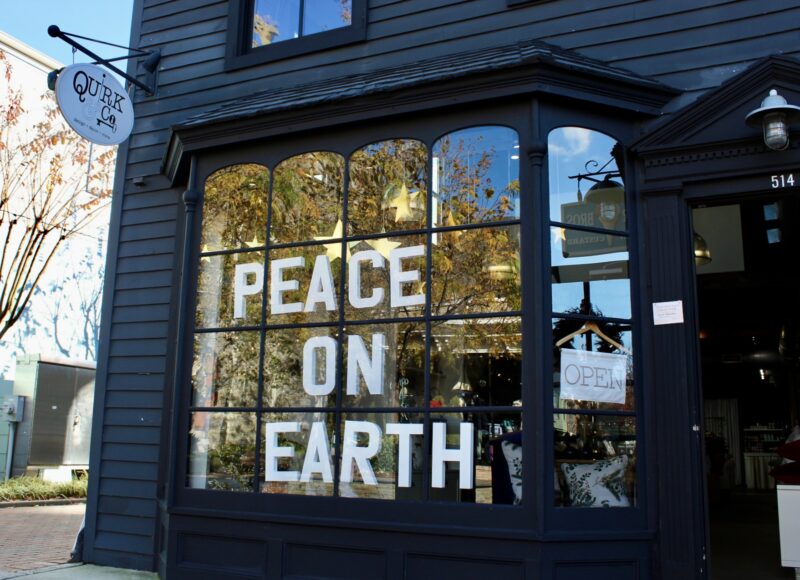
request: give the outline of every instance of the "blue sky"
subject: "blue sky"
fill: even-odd
[[[48,25],[57,24],[63,31],[127,46],[129,42],[133,0],[31,0],[27,2],[20,0],[4,0],[0,15],[0,29],[38,50],[66,64],[71,64],[73,60],[71,47],[62,40],[50,37],[47,32]],[[88,48],[106,58],[124,55],[124,50],[87,43]],[[91,62],[90,58],[79,52],[75,54],[75,62]],[[116,64],[125,70],[125,62]]]

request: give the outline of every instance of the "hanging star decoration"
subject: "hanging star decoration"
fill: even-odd
[[[402,245],[400,242],[394,242],[387,238],[379,238],[381,239],[368,240],[367,243],[369,245],[379,253],[387,260],[389,260],[391,251]]]
[[[209,245],[205,244],[201,247],[201,253],[205,253],[209,251],[210,251],[208,246]],[[207,256],[203,256],[200,258],[200,262],[210,262],[211,258]]]
[[[252,241],[245,242],[245,244],[248,248],[252,248],[261,246],[262,244],[258,241],[257,236],[255,233]]]
[[[337,241],[329,244],[322,244],[330,261],[332,262],[337,259],[341,259],[341,241]],[[320,241],[332,239],[341,239],[343,234],[343,223],[341,219],[339,219],[336,224],[334,230],[330,236],[318,236],[313,239],[316,241]],[[351,254],[349,244],[346,251],[346,261],[349,261]]]
[[[412,221],[418,219],[420,202],[420,191],[410,192],[404,183],[400,188],[398,194],[391,199],[387,205],[388,209],[395,208],[395,222]]]

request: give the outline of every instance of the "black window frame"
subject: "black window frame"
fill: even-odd
[[[351,15],[351,24],[345,27],[282,41],[268,46],[251,47],[252,29],[252,11],[255,0],[230,0],[228,10],[225,70],[233,70],[267,63],[363,41],[366,37],[367,0],[352,0]]]
[[[527,499],[521,506],[405,500],[352,499],[298,495],[246,493],[193,489],[186,486],[189,412],[193,405],[187,379],[182,381],[178,428],[176,478],[171,482],[175,500],[171,513],[256,521],[296,523],[303,525],[342,525],[355,528],[444,533],[454,536],[536,538],[555,533],[578,532],[588,535],[645,533],[654,507],[648,500],[649,467],[645,442],[650,417],[643,377],[642,325],[637,243],[638,219],[635,215],[635,175],[626,152],[627,183],[626,196],[629,206],[632,313],[637,360],[634,364],[637,425],[637,503],[631,507],[603,509],[566,508],[554,506],[552,367],[552,352],[541,344],[552,344],[549,243],[549,190],[546,147],[549,131],[557,126],[578,125],[612,136],[625,147],[631,141],[636,123],[603,107],[582,109],[527,95],[497,103],[425,110],[411,115],[386,118],[377,124],[359,122],[297,134],[272,135],[264,141],[207,150],[197,157],[197,184],[201,192],[206,179],[217,170],[236,163],[257,163],[273,170],[281,160],[309,151],[328,151],[341,154],[349,161],[350,154],[367,144],[394,138],[418,139],[431,149],[440,136],[467,128],[486,125],[511,127],[518,132],[520,147],[520,178],[523,339],[523,419],[526,429],[523,474]],[[194,312],[198,276],[199,244],[193,243],[188,292],[188,312]],[[193,357],[187,354],[181,362],[183,377],[188,377]],[[190,345],[193,336],[191,315],[182,338]],[[199,240],[201,220],[195,220],[193,238]],[[214,411],[236,412],[235,408]]]
[[[565,127],[579,127],[601,133],[615,140],[622,147],[625,181],[626,226],[624,230],[606,230],[608,234],[628,239],[628,257],[631,309],[630,319],[617,319],[609,317],[587,317],[583,319],[623,321],[630,324],[632,333],[634,398],[634,411],[597,410],[593,411],[567,411],[567,414],[614,418],[635,417],[636,464],[635,469],[636,501],[630,507],[592,508],[555,505],[553,490],[556,475],[554,469],[547,469],[540,484],[546,488],[544,512],[545,518],[544,527],[551,532],[566,532],[576,530],[625,530],[644,529],[655,508],[648,498],[648,479],[651,468],[648,463],[648,450],[655,447],[649,443],[647,427],[652,419],[651,397],[646,393],[644,371],[646,354],[641,299],[643,292],[638,236],[640,226],[636,196],[636,170],[629,154],[629,145],[634,139],[633,124],[623,118],[578,109],[553,102],[543,102],[540,111],[540,137],[542,145],[546,148],[551,131]],[[544,260],[549,275],[552,266],[549,256],[551,226],[565,226],[576,229],[581,227],[556,221],[550,219],[549,156],[545,156],[542,169],[541,198],[544,205],[542,231],[539,240],[548,256]],[[544,429],[545,465],[553,465],[555,460],[553,417],[565,411],[555,406],[552,395],[554,384],[551,372],[545,384],[549,396],[545,398],[542,421],[549,421]],[[546,335],[545,344],[553,345],[552,319],[567,317],[553,309],[550,279],[548,275],[543,299],[545,311],[553,318],[543,321]],[[548,347],[544,363],[547,369],[553,369],[553,351]]]
[[[356,527],[363,526],[402,529],[411,528],[476,536],[517,534],[521,531],[535,532],[539,519],[536,485],[531,484],[523,505],[483,504],[411,500],[389,500],[223,491],[191,488],[186,485],[189,453],[187,434],[193,409],[189,380],[192,363],[191,349],[187,347],[184,359],[177,447],[176,477],[173,482],[176,501],[175,513],[205,511],[218,514],[223,510],[230,517],[266,521],[292,521],[303,523],[344,520]],[[279,163],[295,155],[311,151],[325,151],[343,155],[349,164],[351,154],[366,145],[388,139],[403,138],[420,140],[431,152],[435,142],[443,136],[467,128],[483,126],[503,126],[516,130],[521,143],[531,141],[528,103],[524,101],[512,106],[507,103],[464,112],[418,114],[415,120],[388,121],[377,126],[362,125],[300,136],[288,136],[283,140],[272,139],[263,143],[214,151],[201,155],[198,161],[197,183],[201,194],[197,218],[194,222],[188,308],[188,315],[182,338],[188,346],[194,339],[193,327],[198,285],[202,200],[205,180],[216,171],[230,165],[251,163],[265,166],[271,173]],[[505,222],[476,223],[454,229],[474,229],[482,226],[497,227],[530,221],[531,227],[521,226],[521,245],[534,243],[534,191],[539,189],[531,181],[526,162],[520,159],[521,204],[521,217]],[[532,315],[523,315],[523,353],[527,348],[532,353],[523,357],[523,421],[536,422],[536,397],[532,388],[524,388],[539,380],[533,373],[540,355],[534,352],[537,339],[525,336],[527,327],[536,328]],[[537,482],[534,448],[534,432],[531,428],[529,451],[531,459],[523,464],[524,481]],[[522,286],[538,284],[530,279],[534,265],[522,263]],[[526,304],[523,291],[522,313],[535,312],[533,304]],[[212,412],[237,413],[240,408],[215,408]],[[451,318],[477,318],[473,315],[455,315]],[[537,293],[532,291],[527,294],[529,302]],[[530,253],[524,260],[533,260],[534,256]],[[439,230],[430,224],[429,230]]]

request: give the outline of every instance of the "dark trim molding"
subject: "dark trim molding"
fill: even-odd
[[[347,91],[344,97],[303,105],[275,105],[265,109],[220,118],[210,114],[204,122],[192,121],[173,127],[162,162],[162,172],[175,185],[185,180],[188,166],[188,154],[226,145],[238,144],[283,134],[311,130],[318,131],[327,127],[403,114],[483,101],[496,102],[501,99],[538,94],[611,109],[629,114],[635,120],[660,114],[661,109],[677,92],[672,88],[645,80],[616,78],[611,83],[598,68],[582,68],[562,63],[555,58],[540,58],[519,61],[516,66],[485,71],[452,79],[427,80],[418,84],[381,92],[356,94]],[[312,92],[312,87],[296,87],[295,93]]]

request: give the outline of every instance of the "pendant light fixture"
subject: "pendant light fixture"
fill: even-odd
[[[777,90],[771,89],[769,94],[762,102],[760,107],[750,112],[746,117],[745,121],[749,126],[756,127],[762,126],[764,142],[770,149],[778,151],[787,149],[789,145],[789,125],[800,119],[800,107],[788,104],[786,99],[778,94]]]
[[[711,253],[705,240],[701,235],[696,232],[693,232],[693,244],[695,261],[696,265],[701,265],[706,264],[712,261]]]

